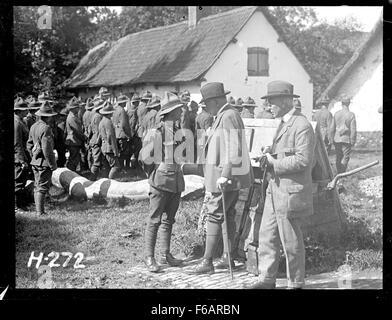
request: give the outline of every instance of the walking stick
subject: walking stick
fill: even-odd
[[[230,242],[229,244],[229,242],[227,228],[227,216],[225,200],[225,188],[224,186],[221,190],[222,194],[222,201],[223,209],[224,221],[222,227],[222,232],[223,240],[226,242],[227,246],[227,254],[229,265],[229,269],[232,281],[234,279],[233,277],[233,273],[231,265]]]

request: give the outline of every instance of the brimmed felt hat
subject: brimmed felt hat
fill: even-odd
[[[80,106],[80,99],[79,101],[75,96],[71,98],[67,104],[67,108],[70,110],[71,109],[79,108]]]
[[[151,92],[147,90],[147,91],[144,92],[140,100],[144,100],[148,101],[152,98],[152,94]]]
[[[103,115],[110,114],[112,114],[114,111],[114,109],[112,105],[109,101],[105,101],[102,105],[102,108],[100,108],[99,113]]]
[[[29,95],[25,100],[28,105],[29,109],[39,109],[41,102],[37,101],[32,95]]]
[[[205,102],[206,100],[224,96],[230,93],[232,91],[226,91],[225,92],[223,83],[217,82],[212,82],[204,85],[200,90],[202,96],[202,100],[199,102]]]
[[[234,104],[232,105],[236,108],[240,110],[244,109],[243,108],[243,101],[241,97],[240,97],[236,99]]]
[[[321,97],[321,98],[316,104],[316,106],[324,105],[328,105],[330,103],[330,99],[328,97],[324,96],[325,97]]]
[[[66,107],[65,107],[63,108],[62,108],[60,112],[57,114],[61,115],[66,116],[68,115],[68,112],[66,111],[68,111]]]
[[[341,99],[341,103],[347,105],[349,105],[351,102],[351,98],[346,96],[345,96]]]
[[[159,96],[154,95],[149,101],[146,106],[146,108],[153,109],[151,108],[155,108],[161,106],[161,100]]]
[[[249,107],[251,108],[254,107],[252,108],[256,107],[255,101],[250,97],[249,97],[245,100],[246,101],[242,103],[242,107]]]
[[[134,93],[132,96],[131,101],[132,102],[140,101],[141,99],[138,93]]]
[[[27,101],[24,101],[21,97],[17,97],[14,102],[14,110],[28,110],[28,106],[26,102]]]
[[[293,93],[294,86],[290,83],[285,81],[281,81],[277,80],[279,81],[273,81],[267,84],[267,95],[261,97],[262,99],[276,97],[284,96],[289,97],[293,97],[297,98],[300,96]]]
[[[89,98],[86,100],[86,110],[90,110],[89,111],[93,109],[94,107],[93,99]]]
[[[111,95],[111,94],[106,87],[101,87],[99,90],[99,95],[102,97],[106,97]]]
[[[41,103],[45,101],[50,102],[54,102],[54,99],[50,96],[48,91],[43,91],[45,92],[41,92],[38,96],[38,102]]]
[[[120,94],[120,96],[118,98],[116,103],[118,104],[122,103],[126,103],[130,100],[129,99],[126,95]]]
[[[183,104],[177,95],[174,94],[170,92],[165,92],[164,95],[163,99],[161,101],[161,106],[160,115],[163,115],[169,113],[174,110],[183,106]]]
[[[293,99],[293,104],[294,108],[299,109],[301,109],[302,106],[300,100],[298,98],[294,98],[296,99]]]
[[[93,107],[92,111],[97,112],[104,106],[106,101],[101,99],[101,98],[99,99],[94,101],[93,103]]]
[[[57,113],[53,111],[53,110],[50,106],[48,102],[49,101],[43,101],[38,111],[34,113],[36,114],[34,115],[48,117],[56,115]]]

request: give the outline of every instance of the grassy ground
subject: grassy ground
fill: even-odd
[[[84,257],[81,263],[85,265],[85,269],[74,269],[75,258],[72,258],[67,267],[52,267],[53,287],[60,288],[72,287],[77,288],[141,288],[155,286],[146,279],[135,276],[124,276],[131,267],[142,262],[144,222],[148,212],[148,201],[96,201],[80,202],[69,200],[64,202],[54,201],[48,205],[48,216],[38,217],[32,212],[16,213],[16,283],[19,288],[37,288],[39,277],[35,263],[28,269],[27,264],[32,250],[36,256],[42,251],[45,257],[52,251],[60,252],[83,253]],[[312,237],[306,240],[307,250],[307,268],[309,273],[321,272],[335,270],[345,262],[358,269],[380,268],[382,264],[382,200],[363,195],[358,190],[358,181],[382,174],[382,164],[344,180],[345,194],[341,194],[341,199],[347,215],[347,224],[338,246],[333,247],[329,246],[329,239]],[[192,246],[197,240],[196,230],[198,217],[202,204],[202,199],[181,201],[173,231],[172,249],[173,253],[184,257],[192,252]],[[382,153],[374,152],[370,153],[353,153],[349,169],[359,166],[377,159],[382,161]],[[61,257],[55,262],[63,264],[66,257]],[[51,259],[42,261],[42,265],[47,264]],[[331,156],[331,163],[335,157]]]

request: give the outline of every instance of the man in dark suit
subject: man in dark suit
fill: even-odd
[[[83,133],[82,121],[78,115],[80,106],[80,102],[75,96],[68,102],[67,108],[69,111],[66,122],[66,138],[65,143],[69,152],[69,157],[66,164],[67,168],[75,172],[77,168],[81,161],[81,155],[80,151],[84,143],[85,137]]]
[[[14,103],[14,155],[15,177],[15,195],[16,207],[23,210],[27,210],[28,198],[27,192],[25,188],[28,176],[29,166],[29,160],[26,148],[26,144],[28,139],[29,131],[26,125],[23,121],[23,119],[27,114],[28,110],[28,106],[26,102],[19,96]]]
[[[268,166],[271,176],[267,190],[262,219],[259,231],[259,282],[252,288],[259,289],[274,289],[279,263],[281,244],[286,257],[286,268],[289,288],[300,288],[304,285],[305,271],[305,250],[301,228],[302,220],[313,214],[312,181],[311,172],[314,155],[315,137],[311,124],[302,113],[293,107],[293,98],[300,96],[293,94],[293,85],[284,81],[273,81],[267,85],[268,94],[262,98],[268,99],[274,117],[281,120],[271,147],[264,151],[267,158]]]
[[[31,126],[27,143],[27,148],[31,157],[31,164],[33,169],[35,181],[35,191],[34,196],[37,214],[41,215],[45,214],[44,205],[46,193],[48,193],[51,182],[52,171],[54,171],[57,167],[54,152],[54,141],[53,133],[49,124],[50,122],[50,118],[56,114],[49,105],[49,102],[44,102],[34,115],[39,116],[39,120]]]
[[[111,118],[114,112],[114,109],[111,103],[107,99],[103,106],[98,112],[103,116],[99,124],[99,134],[101,141],[101,151],[109,165],[110,166],[109,179],[114,179],[120,170],[119,155],[115,131]]]
[[[342,173],[346,171],[350,157],[352,148],[355,144],[357,135],[356,124],[356,118],[354,113],[349,110],[350,100],[349,98],[343,98],[341,104],[342,102],[342,110],[335,113],[331,131],[334,138],[334,143],[336,154],[336,168],[338,173]]]
[[[223,83],[214,82],[204,85],[200,90],[203,98],[201,102],[205,101],[207,112],[216,117],[209,132],[206,144],[199,160],[204,165],[198,164],[198,168],[204,176],[206,192],[210,192],[211,196],[207,203],[208,217],[205,253],[202,262],[191,272],[195,274],[213,273],[216,268],[229,268],[229,264],[234,265],[233,258],[230,262],[226,253],[231,252],[236,229],[235,218],[235,206],[238,199],[240,189],[249,187],[253,181],[253,173],[246,144],[244,125],[239,113],[227,101],[225,95],[231,92],[224,90]],[[216,266],[213,265],[213,254],[222,235],[222,224],[224,219],[222,197],[224,192],[225,205],[227,217],[226,223],[229,242],[224,241],[224,254],[217,262]],[[188,165],[184,163],[184,171]]]
[[[174,157],[176,148],[179,144],[179,141],[175,141],[176,128],[174,123],[180,118],[182,103],[176,95],[169,92],[165,92],[164,97],[161,103],[162,107],[160,111],[161,120],[157,128],[148,131],[143,141],[143,148],[140,154],[140,159],[147,173],[150,186],[149,199],[150,197],[150,212],[147,223],[145,234],[145,263],[149,271],[154,272],[158,272],[160,268],[155,259],[155,248],[157,237],[159,236],[160,247],[159,258],[159,263],[174,266],[180,265],[182,261],[174,258],[170,252],[170,244],[172,232],[172,228],[175,221],[175,217],[180,201],[182,191],[185,189],[185,185],[181,166]],[[156,150],[162,150],[157,154],[151,154],[152,146]]]

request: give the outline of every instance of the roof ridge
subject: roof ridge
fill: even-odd
[[[98,44],[89,50],[89,51],[103,44],[103,42],[112,42],[116,43],[128,37],[135,35],[139,35],[143,33],[146,33],[172,27],[187,23],[188,19],[179,22],[167,25],[160,26],[143,30],[136,32],[127,34],[117,40],[109,41],[106,40]],[[212,15],[201,18],[200,21],[203,20],[203,21],[219,17],[230,14],[236,11],[244,11],[247,9],[253,8],[257,9],[257,6],[241,6],[241,7],[234,9],[222,12]]]
[[[316,101],[318,101],[325,96],[329,96],[332,90],[333,92],[339,83],[351,69],[355,64],[359,58],[363,55],[364,52],[375,38],[379,30],[382,25],[382,13],[381,16],[377,21],[370,32],[367,33],[365,38],[361,44],[357,48],[353,53],[349,60],[345,64],[342,68],[335,76],[331,81],[325,90],[321,93],[319,97]]]
[[[255,9],[258,7],[256,6],[239,6],[241,7],[229,10],[223,12],[215,13],[217,14],[207,16],[200,19],[200,21],[202,20],[206,20],[215,18],[220,17],[222,16],[231,14],[237,11],[244,11],[248,9],[254,8]]]

